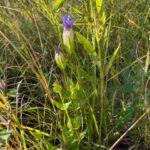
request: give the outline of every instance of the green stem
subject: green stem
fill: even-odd
[[[102,59],[102,55],[99,43],[98,46],[98,51],[99,61],[100,59],[99,63],[99,67],[100,75],[99,74],[100,80],[100,88],[99,86],[100,90],[99,88],[100,92],[100,128],[99,126],[100,134],[100,145],[101,143],[102,136],[102,132],[104,117],[103,119],[104,113],[104,88],[105,90],[104,85],[104,75],[103,68]]]

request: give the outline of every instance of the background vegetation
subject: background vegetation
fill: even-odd
[[[149,70],[150,56],[149,52],[150,42],[150,0],[104,0],[21,0],[1,0],[0,3],[0,102],[0,146],[7,147],[10,149],[37,150],[75,150],[124,149],[150,149],[150,117],[149,111],[150,95]],[[63,34],[62,21],[62,17],[69,13],[72,19],[78,18],[73,28],[75,35],[75,53],[71,56],[67,54],[63,45],[62,32]],[[54,46],[59,46],[67,62],[67,68],[63,71],[56,65]]]

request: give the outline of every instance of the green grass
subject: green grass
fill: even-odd
[[[150,97],[149,90],[150,85],[149,81],[150,69],[149,71],[150,57],[149,49],[150,45],[150,33],[149,29],[150,11],[148,0],[124,1],[125,0],[117,1],[109,0],[105,1],[99,0],[79,0],[75,1],[59,0],[2,0],[0,3],[0,131],[0,146],[21,150],[94,150],[107,149],[111,150],[123,147],[137,149],[146,149],[150,147],[149,136],[150,129],[149,125],[150,121],[149,110]],[[77,22],[73,25],[75,46],[74,51],[71,55],[67,53],[66,48],[63,43],[62,34],[63,36],[62,17],[66,14],[70,14],[72,19],[77,18]],[[67,65],[65,69],[60,69],[55,59],[55,47],[59,46]]]

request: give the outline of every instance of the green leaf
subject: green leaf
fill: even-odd
[[[100,19],[100,20],[103,25],[106,21],[106,15],[104,10],[102,13],[102,15]]]
[[[44,149],[49,150],[62,150],[56,146],[54,146],[50,143],[48,139],[44,138],[43,137],[42,142],[43,142],[45,147],[47,147]]]
[[[71,118],[74,130],[75,129],[76,130],[80,128],[81,124],[81,120],[82,120],[81,116],[77,115],[73,118]]]
[[[79,43],[83,44],[84,48],[89,55],[92,56],[97,56],[97,54],[95,50],[87,38],[82,35],[78,32],[75,32],[77,39]]]
[[[75,12],[76,13],[80,15],[82,15],[81,9],[80,11],[78,8],[74,7],[73,8]]]
[[[54,11],[56,11],[64,4],[65,0],[56,0],[56,1],[54,5]]]
[[[148,70],[150,63],[150,53],[148,49],[147,54],[145,65],[145,69],[143,70],[145,70],[145,74],[148,74],[146,73],[150,72],[150,70]]]
[[[75,84],[75,85],[70,88],[71,95],[70,96],[71,99],[77,99],[78,97],[78,93],[80,89],[80,86],[78,82]]]
[[[98,14],[100,12],[102,5],[102,1],[104,0],[96,0],[96,7]]]
[[[7,139],[8,139],[12,132],[13,131],[4,131],[0,132],[0,148],[4,143]]]
[[[30,130],[31,135],[37,140],[40,140],[42,137],[42,133],[39,131],[33,131],[35,132],[31,131]]]
[[[87,131],[85,130],[86,131],[80,132],[79,137],[80,142],[85,136]]]
[[[11,134],[13,132],[11,131],[4,131],[0,132],[0,139],[3,140],[7,140]]]
[[[13,88],[14,89],[10,89],[8,93],[8,96],[12,97],[16,97],[17,95],[17,89]]]
[[[65,103],[63,104],[54,100],[53,102],[55,106],[61,110],[67,110],[69,106],[71,103],[72,102]]]
[[[59,83],[55,81],[53,85],[53,90],[55,93],[59,93],[60,94],[62,90],[62,87]]]
[[[117,47],[112,56],[110,59],[110,60],[106,69],[106,75],[110,69],[111,68],[114,61],[120,49],[120,42],[118,46],[119,47]]]
[[[105,28],[106,16],[105,11],[104,11],[101,13],[100,24],[102,24],[97,30],[97,32],[95,33],[97,41],[100,42],[101,38],[102,39]],[[98,24],[98,26],[99,26],[99,25]]]

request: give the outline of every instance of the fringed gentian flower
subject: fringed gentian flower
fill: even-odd
[[[66,67],[66,60],[63,54],[59,48],[57,47],[55,47],[55,59],[56,63],[61,70],[64,70]]]
[[[69,15],[65,15],[62,19],[63,23],[63,42],[65,46],[68,53],[71,54],[74,50],[74,35],[72,27],[73,25],[77,20],[76,19],[72,20],[70,20],[70,16]]]

